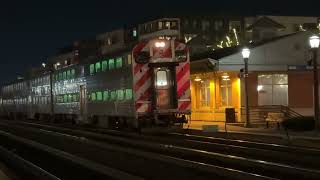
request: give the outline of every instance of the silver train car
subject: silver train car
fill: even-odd
[[[128,126],[137,128],[149,126],[169,126],[173,124],[186,122],[187,118],[191,111],[190,84],[189,55],[188,49],[185,44],[174,40],[162,40],[156,39],[137,43],[131,50],[123,51],[118,53],[102,55],[98,57],[87,59],[81,63],[66,66],[62,66],[33,77],[3,86],[1,89],[1,96],[0,100],[1,106],[0,113],[11,118],[20,118],[43,119],[55,121],[70,121],[74,123],[84,123],[95,124],[99,126],[106,127]]]

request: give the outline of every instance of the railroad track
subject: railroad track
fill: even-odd
[[[132,148],[131,150],[139,149],[144,151],[144,153],[149,152],[167,156],[163,158],[175,158],[175,160],[187,160],[190,162],[206,165],[205,169],[215,169],[219,176],[230,177],[235,179],[246,176],[252,179],[256,178],[261,179],[290,179],[294,178],[303,179],[318,179],[320,176],[318,159],[312,156],[320,152],[313,149],[299,149],[299,151],[292,151],[283,146],[271,145],[274,147],[280,147],[276,150],[283,150],[281,151],[272,150],[265,148],[267,144],[257,149],[258,145],[253,142],[244,141],[245,146],[240,146],[241,141],[231,144],[230,142],[226,143],[218,143],[214,138],[209,141],[204,137],[176,134],[170,134],[171,139],[151,136],[143,136],[131,133],[103,130],[103,135],[81,130],[74,130],[66,128],[30,123],[23,123],[19,122],[18,124],[35,128],[41,128],[41,131],[47,133],[57,133],[69,137],[80,138],[78,137],[86,138],[86,141],[96,142],[101,145],[110,144],[122,147]],[[311,155],[302,156],[303,152],[307,153],[311,152]],[[218,170],[219,168],[224,169],[224,171]],[[200,172],[206,173],[202,169]],[[141,156],[145,155],[142,152]],[[223,139],[217,139],[220,141]],[[288,160],[290,163],[286,163]],[[232,170],[230,173],[228,170]]]

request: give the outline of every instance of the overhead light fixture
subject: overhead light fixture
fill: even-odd
[[[45,69],[46,64],[44,63],[42,63],[42,65]]]
[[[229,78],[229,75],[227,73],[223,73],[223,75],[221,76],[224,80],[225,79]]]
[[[196,81],[197,81],[197,82],[202,80],[199,76],[195,76],[197,77],[193,80]]]

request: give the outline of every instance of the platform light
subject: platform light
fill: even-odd
[[[224,74],[221,76],[223,79],[228,79],[229,77],[230,76],[226,73],[222,73]]]
[[[197,77],[193,80],[196,81],[197,81],[197,82],[202,80],[199,76],[195,76]]]
[[[249,58],[250,54],[250,50],[247,48],[243,48],[242,51],[242,55],[244,59]]]
[[[309,43],[311,48],[319,48],[320,39],[319,38],[317,35],[314,35],[309,38]]]
[[[45,63],[44,63],[42,63],[42,67],[44,67],[45,69],[46,65]]]
[[[60,66],[61,65],[59,61],[58,63],[57,61],[56,66]]]
[[[257,91],[260,92],[262,89],[263,91],[263,86],[262,85],[258,85],[257,87]]]
[[[161,41],[157,41],[156,43],[155,41],[155,47],[160,48],[166,47],[165,46],[165,42]]]

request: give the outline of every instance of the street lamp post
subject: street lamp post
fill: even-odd
[[[248,87],[248,62],[250,54],[250,50],[248,48],[244,48],[243,50],[242,48],[242,55],[244,60],[245,66],[244,72],[245,88],[245,104],[246,102],[245,106],[247,107],[245,107],[246,111],[246,118],[245,127],[250,127],[250,119],[249,108],[249,104]]]
[[[317,53],[319,46],[320,40],[318,36],[314,35],[309,38],[309,41],[310,45],[313,55],[313,66],[314,84],[314,115],[315,125],[315,129],[319,130],[319,83],[318,72]]]

